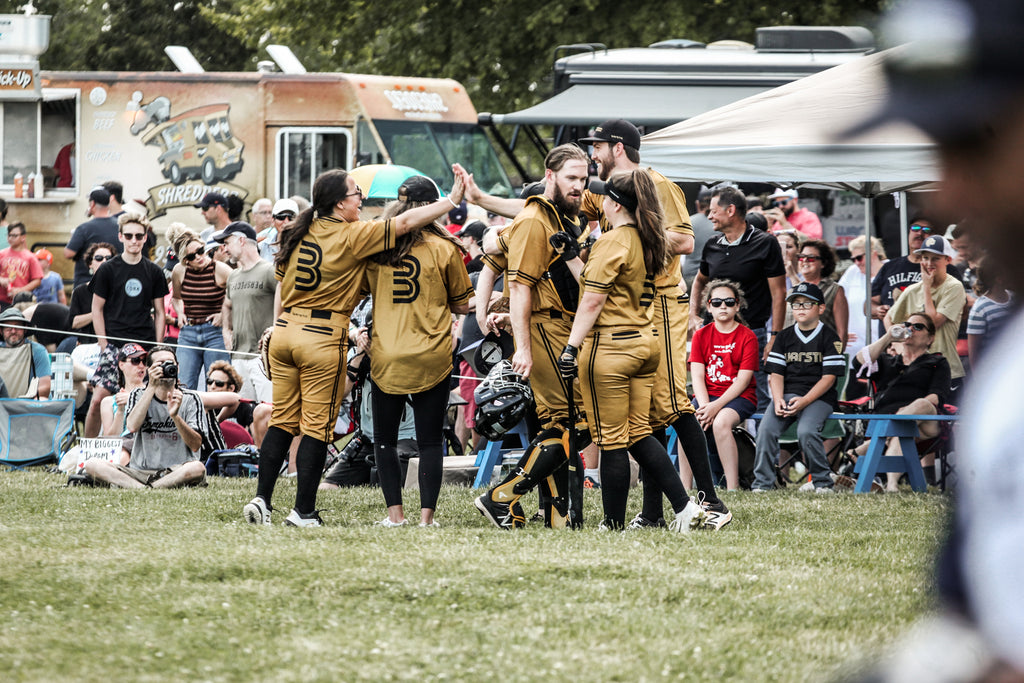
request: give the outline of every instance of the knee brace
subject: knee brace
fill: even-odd
[[[567,456],[562,439],[562,430],[552,428],[543,431],[531,442],[513,471],[499,484],[490,491],[493,501],[511,504],[537,486],[567,462]]]

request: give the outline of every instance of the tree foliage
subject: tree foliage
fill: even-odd
[[[34,0],[39,12],[52,15],[51,48],[40,60],[44,68],[79,70],[168,70],[174,68],[162,51],[168,43],[188,46],[207,70],[254,70],[258,59],[266,59],[265,46],[274,42],[289,46],[310,71],[343,71],[394,75],[455,78],[465,85],[479,111],[507,112],[529,106],[549,95],[554,49],[561,44],[600,42],[611,48],[644,45],[670,38],[688,38],[705,42],[724,39],[752,40],[757,25],[839,25],[871,22],[886,0],[772,0],[679,0],[671,3],[607,0],[340,0]],[[26,0],[0,0],[0,12],[16,13]]]

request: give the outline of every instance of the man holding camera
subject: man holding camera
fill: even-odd
[[[167,346],[157,346],[148,354],[149,382],[145,388],[134,390],[129,396],[126,408],[126,428],[135,437],[130,457],[118,464],[96,459],[85,462],[85,472],[93,481],[119,488],[173,488],[201,483],[206,475],[205,465],[197,458],[202,442],[202,430],[205,414],[198,394],[178,387],[176,358],[173,349]]]

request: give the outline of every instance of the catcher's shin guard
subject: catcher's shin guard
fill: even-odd
[[[542,431],[529,445],[513,471],[500,483],[488,492],[493,501],[510,505],[517,502],[519,498],[533,489],[566,463],[567,457],[561,437],[561,430],[552,428]]]
[[[560,529],[565,528],[570,525],[568,488],[569,484],[569,471],[567,460],[565,465],[559,467],[541,483],[540,489],[548,495],[541,495],[541,507],[546,527]]]

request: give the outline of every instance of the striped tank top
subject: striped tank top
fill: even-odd
[[[180,291],[186,317],[190,324],[200,324],[206,321],[207,317],[220,312],[225,295],[225,289],[217,286],[215,276],[215,262],[211,259],[209,265],[201,271],[195,271],[186,267]]]

